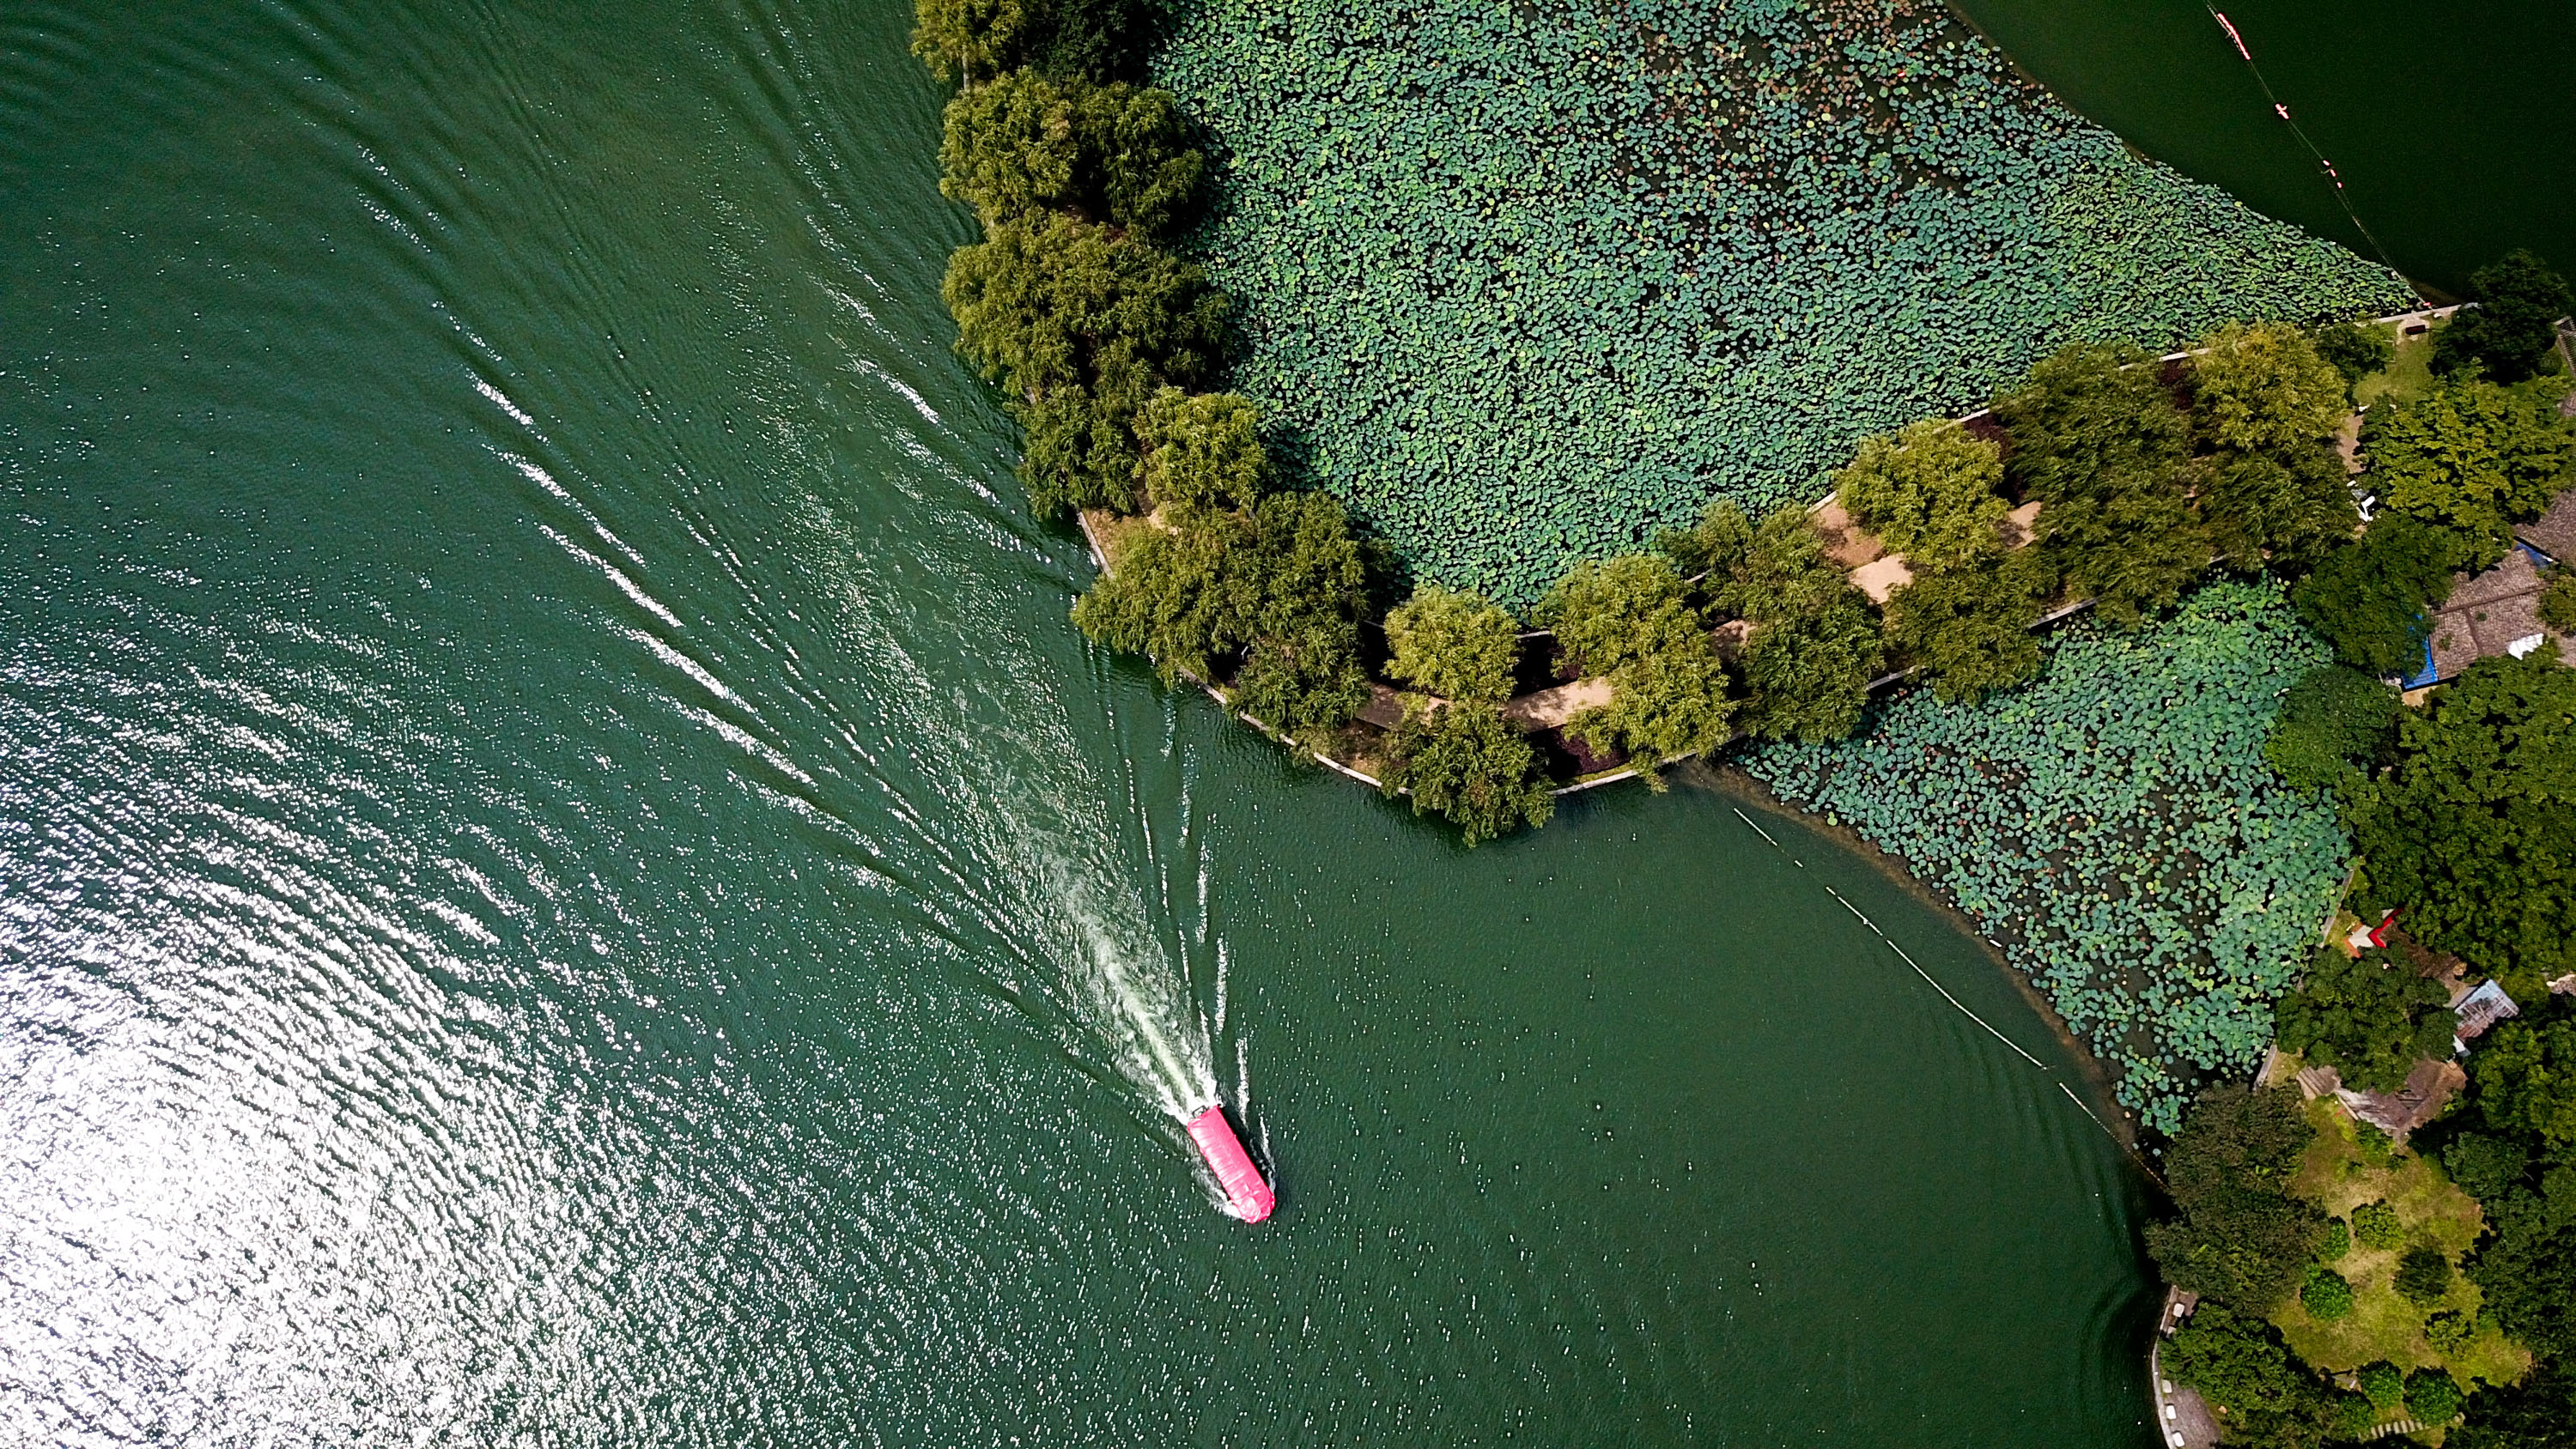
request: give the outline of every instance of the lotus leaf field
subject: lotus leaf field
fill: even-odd
[[[2119,1094],[2151,1127],[2171,1135],[2200,1074],[2251,1072],[2271,1038],[2273,1007],[2305,962],[2347,872],[2348,848],[2327,796],[2289,790],[2265,763],[2261,747],[2283,691],[2329,655],[2294,619],[2277,584],[2216,583],[2198,590],[2169,619],[2128,634],[2087,622],[2063,631],[2039,680],[1974,707],[1947,706],[1919,688],[1890,701],[1853,739],[1828,745],[1774,745],[1750,757],[1746,767],[1782,797],[1857,830],[1957,903],[2119,1075]]]
[[[2237,318],[2321,319],[2412,304],[2399,277],[2134,155],[2017,74],[2001,54],[1925,0],[1430,0],[1394,9],[1342,0],[1172,0],[1153,73],[1205,128],[1218,164],[1217,207],[1188,244],[1235,299],[1242,346],[1233,384],[1262,403],[1275,458],[1348,502],[1423,577],[1526,607],[1576,560],[1627,551],[1725,495],[1753,510],[1822,491],[1816,477],[1865,434],[1973,407],[2061,342],[2118,338],[2163,348]]]

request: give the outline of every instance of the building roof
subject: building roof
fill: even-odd
[[[2473,1040],[2495,1024],[2519,1015],[2518,1006],[2497,982],[2490,979],[2467,993],[2453,1007],[2457,1021],[2456,1036],[2463,1042]]]
[[[2538,520],[2516,527],[2517,536],[2553,561],[2576,565],[2576,487],[2557,494],[2547,511]]]
[[[2431,667],[2428,677],[2421,674],[2408,681],[2410,687],[2455,678],[2478,659],[2529,650],[2539,638],[2557,638],[2563,659],[2576,665],[2576,641],[2540,623],[2538,602],[2547,584],[2531,551],[2517,546],[2494,568],[2476,575],[2456,574],[2449,599],[2429,617]],[[2563,504],[2576,490],[2560,498]]]

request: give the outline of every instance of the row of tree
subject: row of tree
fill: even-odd
[[[1026,435],[1020,474],[1041,517],[1087,508],[1145,517],[1144,527],[1124,530],[1113,565],[1075,605],[1075,622],[1098,643],[1152,657],[1164,677],[1226,684],[1237,706],[1284,735],[1309,740],[1341,727],[1369,698],[1359,628],[1368,611],[1371,561],[1340,505],[1325,494],[1275,490],[1252,403],[1214,388],[1224,365],[1227,303],[1199,267],[1168,249],[1192,218],[1208,163],[1169,93],[1132,84],[1145,27],[1133,0],[918,0],[915,51],[961,89],[945,111],[942,190],[976,210],[985,238],[953,254],[942,293],[960,328],[959,350],[996,384]]]

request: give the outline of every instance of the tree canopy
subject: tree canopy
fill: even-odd
[[[2395,359],[2395,346],[2386,328],[2365,323],[2343,322],[2323,328],[2314,339],[2319,356],[2336,369],[2348,387],[2390,366]]]
[[[2226,1413],[2227,1443],[2282,1449],[2303,1449],[2341,1437],[2333,1395],[2318,1377],[2291,1356],[2276,1330],[2255,1313],[2204,1302],[2184,1323],[2158,1358],[2165,1372]]]
[[[1055,81],[1023,69],[961,92],[947,107],[941,156],[943,192],[974,207],[987,226],[1026,220],[1039,213],[1069,213],[1081,221],[1108,223],[1148,242],[1163,237],[1183,221],[1205,167],[1205,156],[1191,144],[1177,105],[1168,93],[1121,83],[1099,84],[1078,75]]]
[[[2456,954],[2483,972],[2555,975],[2576,968],[2576,672],[2560,665],[2553,646],[2521,659],[2482,659],[2432,697],[2430,709],[2401,717],[2396,764],[2387,774],[2354,783],[2345,813],[2365,864],[2358,893],[2366,905],[2402,907],[2415,939]]]
[[[2470,293],[2477,306],[2457,313],[2434,337],[2434,365],[2438,371],[2449,373],[2478,368],[2497,382],[2515,383],[2543,370],[2555,341],[2555,321],[2575,308],[2567,283],[2533,252],[2519,249],[2472,273]]]
[[[2493,565],[2512,543],[2511,522],[2537,517],[2557,491],[2576,481],[2576,429],[2556,411],[2555,400],[2532,388],[2507,388],[2471,378],[2445,377],[2423,399],[2372,412],[2363,440],[2371,460],[2370,480],[2387,507],[2415,518],[2445,534],[2451,566],[2473,572]]]
[[[2401,513],[2381,512],[2358,543],[2330,552],[2310,575],[2292,588],[2292,601],[2304,623],[2327,641],[2345,663],[2370,675],[2410,677],[2425,664],[2428,629],[2426,610],[2447,598],[2451,583],[2447,546],[2438,532]]]
[[[1140,63],[1144,16],[1135,0],[916,0],[916,24],[912,38],[913,51],[941,78],[971,85],[1024,65],[1052,78],[1086,77],[1106,81],[1130,76]]]
[[[2056,581],[2048,575],[2046,554],[2038,550],[2023,550],[1990,567],[1946,570],[1920,575],[1890,597],[1886,611],[1887,641],[1900,656],[1923,669],[1938,697],[1951,703],[1974,704],[1989,694],[2036,678],[2044,659],[2038,639],[2031,632]]]
[[[1753,527],[1730,502],[1715,505],[1683,549],[1693,551],[1707,574],[1702,586],[1714,614],[1746,620],[1752,631],[1738,659],[1751,700],[1742,715],[1748,732],[1764,738],[1820,741],[1846,737],[1856,726],[1884,657],[1877,620],[1845,571],[1828,557],[1805,509],[1784,504]]]
[[[2265,743],[2265,758],[2288,783],[2302,789],[2323,789],[2337,784],[2351,772],[2355,761],[2374,757],[2390,742],[2400,701],[2396,691],[2379,680],[2339,664],[2311,671],[2288,691]]]
[[[1223,337],[1224,298],[1207,285],[1203,271],[1107,228],[1056,215],[993,225],[984,243],[960,248],[951,259],[942,292],[961,329],[957,349],[1009,392],[1011,404],[1030,434],[1022,472],[1041,515],[1069,507],[1132,507],[1140,458],[1133,420],[1162,384],[1196,385],[1214,371]]]
[[[2215,446],[2239,453],[2283,456],[2320,451],[2349,414],[2344,379],[2300,330],[2283,323],[2238,324],[2225,326],[2203,340],[2201,352],[2192,359],[2193,422]]]
[[[1847,514],[1898,553],[1918,572],[1975,563],[2001,550],[1997,529],[2009,509],[1999,490],[2004,476],[1997,445],[1945,420],[1927,419],[1910,425],[1894,437],[1876,434],[1863,440],[1852,463],[1835,475],[1836,492]]]
[[[2091,495],[2106,475],[2158,472],[2179,463],[2187,453],[2185,421],[2159,377],[2154,358],[2125,343],[2067,346],[2034,366],[2021,387],[1996,398],[1992,410],[2014,441],[2006,473],[2035,497],[2052,504]]]
[[[1498,703],[1509,697],[1519,654],[1518,628],[1510,613],[1478,595],[1425,584],[1385,620],[1391,655],[1387,672],[1398,681],[1449,701]]]
[[[1525,824],[1535,829],[1551,818],[1554,802],[1534,749],[1490,704],[1454,703],[1438,709],[1411,709],[1390,737],[1384,787],[1389,795],[1409,789],[1416,814],[1436,814],[1456,824],[1469,847]]]
[[[1542,617],[1552,622],[1561,648],[1585,674],[1608,676],[1615,689],[1611,703],[1577,714],[1566,730],[1595,750],[1614,749],[1636,756],[1647,769],[1664,758],[1718,748],[1732,736],[1729,722],[1737,703],[1729,696],[1727,672],[1704,621],[1688,603],[1681,578],[1668,559],[1652,555],[1632,555],[1579,564],[1566,575],[1542,607]]]
[[[2447,988],[2383,952],[2370,950],[2350,959],[2331,946],[2319,950],[2298,990],[2283,998],[2275,1010],[2279,1046],[2303,1054],[2313,1063],[2334,1067],[2345,1085],[2362,1091],[2393,1092],[2403,1085],[2417,1060],[2449,1058],[2454,1030]]]
[[[1265,490],[1267,454],[1257,435],[1257,413],[1250,401],[1231,393],[1193,394],[1165,386],[1150,397],[1136,416],[1135,431],[1142,454],[1142,481],[1153,504],[1240,508],[1250,506]]]
[[[2300,1111],[2297,1093],[2280,1089],[2256,1092],[2230,1082],[2207,1089],[2197,1101],[2167,1157],[2166,1177],[2181,1216],[2146,1227],[2146,1243],[2168,1282],[2254,1313],[2269,1312],[2300,1284],[2323,1221],[2322,1214],[2287,1189],[2313,1131]]]

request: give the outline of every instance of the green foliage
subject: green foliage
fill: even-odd
[[[2330,1438],[2337,1441],[2361,1439],[2374,1425],[2379,1416],[2379,1409],[2366,1397],[2356,1393],[2335,1395],[2333,1404],[2334,1418]]]
[[[1921,670],[1936,695],[1947,703],[1974,704],[1996,691],[2022,684],[2038,674],[2043,660],[2040,642],[2031,632],[2054,585],[2043,551],[2022,550],[1991,567],[1954,569],[1923,574],[1891,596],[1885,613],[1888,645]]]
[[[2435,337],[2434,367],[2445,374],[2478,367],[2497,382],[2514,383],[2544,370],[2555,341],[2555,321],[2576,306],[2566,282],[2529,250],[2517,250],[2471,275],[2471,294],[2477,306],[2459,313]]]
[[[2356,845],[2367,863],[2357,895],[2363,908],[2402,907],[2415,940],[2456,954],[2486,974],[2533,970],[2550,977],[2576,968],[2576,671],[2561,666],[2552,647],[2518,660],[2500,656],[2479,661],[2435,695],[2428,710],[2408,712],[2400,721],[2396,765],[2385,775],[2354,783],[2347,812]]]
[[[2035,364],[2018,387],[1994,399],[1993,413],[2015,442],[2007,474],[2038,500],[2054,505],[2097,494],[2132,475],[2167,475],[2187,457],[2186,421],[2160,377],[2156,360],[2135,346],[2104,343],[2066,346]]]
[[[2267,561],[2286,570],[2304,572],[2335,549],[2350,544],[2360,522],[2342,459],[2329,446],[2311,445],[2279,453],[2220,453],[2205,461],[2199,507],[2212,546],[2238,569],[2250,572]]]
[[[2447,599],[2452,576],[2443,535],[2402,514],[2382,511],[2357,543],[2331,552],[2291,593],[2303,622],[2329,642],[2341,660],[2373,676],[2410,677],[2424,665],[2427,638],[2426,609]]]
[[[1595,751],[1622,750],[1649,767],[1670,756],[1711,750],[1728,741],[1735,702],[1727,693],[1727,674],[1706,626],[1687,601],[1681,579],[1668,559],[1651,555],[1625,555],[1598,563],[1577,564],[1543,605],[1542,617],[1552,622],[1561,648],[1586,675],[1608,675],[1616,693],[1608,705],[1580,712],[1566,730]]]
[[[2521,1182],[2531,1163],[2531,1154],[2516,1135],[2492,1135],[2463,1131],[2442,1148],[2442,1166],[2458,1187],[2483,1201],[2496,1201]],[[2513,1095],[2509,1090],[2491,1099],[2481,1094],[2481,1101],[2499,1105],[2511,1102]],[[2504,1116],[2513,1117],[2518,1105],[2503,1107]],[[2508,1129],[2522,1125],[2516,1120],[2506,1122]]]
[[[1574,558],[1610,556],[1728,496],[1753,511],[1813,497],[1813,479],[1866,434],[1960,409],[2060,341],[2111,334],[2166,348],[2233,317],[2326,317],[2405,302],[2398,278],[2147,161],[2048,97],[1930,0],[1854,5],[1555,2],[1516,10],[1479,0],[1436,0],[1392,10],[1333,0],[1181,6],[1153,65],[1222,151],[1224,203],[1203,234],[1210,270],[1240,301],[1249,347],[1234,380],[1263,405],[1288,469],[1346,498],[1425,577],[1525,606]]]
[[[2424,1245],[2408,1248],[2401,1257],[2394,1282],[2397,1292],[2410,1301],[2423,1306],[2437,1302],[2449,1292],[2454,1275],[2448,1256],[2439,1248]]]
[[[2289,1183],[2313,1131],[2300,1111],[2297,1093],[2280,1090],[2253,1092],[2231,1083],[2205,1090],[2186,1118],[2167,1158],[2166,1177],[2180,1217],[2147,1226],[2144,1240],[2168,1282],[2256,1313],[2269,1312],[2308,1276],[2323,1217],[2312,1206],[2289,1193]]]
[[[2333,947],[2320,948],[2300,988],[2280,1002],[2276,1014],[2279,1046],[2303,1054],[2313,1063],[2335,1067],[2344,1084],[2362,1091],[2393,1092],[2403,1085],[2416,1060],[2448,1058],[2455,1024],[2448,1007],[2448,991],[2438,982],[2420,975],[2404,962],[2373,950],[2349,958]]]
[[[1834,476],[1837,494],[1847,514],[1920,572],[1973,565],[2001,551],[1998,528],[2009,508],[1998,492],[2003,476],[1998,446],[1944,420],[1928,419],[1910,425],[1893,437],[1877,434],[1862,440],[1854,461]]]
[[[1823,741],[1849,736],[1867,704],[1867,686],[1877,675],[1884,658],[1877,621],[1843,569],[1829,559],[1805,511],[1791,504],[1775,510],[1757,527],[1746,526],[1732,504],[1720,502],[1687,540],[1668,540],[1668,547],[1696,553],[1707,573],[1703,586],[1716,613],[1746,620],[1754,627],[1739,660],[1752,701],[1744,713],[1746,731],[1760,738]]]
[[[2350,1214],[2356,1240],[2365,1248],[2383,1250],[2396,1247],[2403,1241],[2403,1226],[2395,1208],[2383,1200],[2359,1205]]]
[[[2576,1444],[2576,1364],[2543,1361],[2521,1384],[2483,1391],[2468,1399],[2465,1422],[2445,1435],[2444,1449],[2568,1449]]]
[[[2478,1332],[2474,1315],[2455,1309],[2434,1312],[2426,1320],[2422,1328],[2427,1341],[2438,1353],[2447,1356],[2455,1355],[2468,1346]]]
[[[2316,1375],[2294,1361],[2276,1330],[2257,1315],[2206,1302],[2188,1318],[2159,1357],[2165,1373],[2191,1387],[2224,1413],[2229,1443],[2292,1449],[2324,1443],[2336,1434],[2340,1418],[2335,1396]]]
[[[2203,351],[2190,362],[2194,424],[2216,447],[2241,454],[2265,454],[2279,457],[2322,452],[2349,412],[2344,378],[2299,329],[2278,323],[2229,323],[2202,341]]]
[[[2378,1410],[2395,1409],[2403,1397],[2404,1373],[2392,1363],[2382,1360],[2361,1367],[2356,1373],[2357,1387],[2366,1400]]]
[[[1425,584],[1387,617],[1386,628],[1392,655],[1387,671],[1393,678],[1438,697],[1459,702],[1502,702],[1510,693],[1519,650],[1516,623],[1507,612],[1476,595]]]
[[[1107,228],[1057,216],[992,226],[984,243],[961,248],[951,258],[942,292],[961,329],[957,349],[1004,388],[1030,435],[1023,471],[1036,510],[1045,515],[1069,507],[1131,507],[1140,459],[1132,425],[1139,410],[1163,383],[1194,384],[1213,371],[1223,333],[1224,299],[1207,287],[1203,271]]]
[[[1525,824],[1535,829],[1551,818],[1554,802],[1534,749],[1492,706],[1462,703],[1431,711],[1411,711],[1390,737],[1384,785],[1388,795],[1409,789],[1416,814],[1438,814],[1460,827],[1464,843],[1470,847]]]
[[[2120,1093],[2157,1131],[2174,1132],[2196,1071],[2250,1072],[2270,1041],[2272,1002],[2289,988],[2345,875],[2347,852],[2330,803],[2286,787],[2260,753],[2281,693],[2325,658],[2323,649],[2295,625],[2275,586],[2216,582],[2193,593],[2171,619],[2129,635],[2084,622],[2060,630],[2038,681],[1969,709],[1941,704],[1929,690],[1903,694],[1879,707],[1875,724],[1841,745],[1769,745],[1745,763],[1780,796],[1854,828],[1952,899],[2120,1074]]]
[[[987,226],[1032,219],[1038,213],[1068,212],[1085,221],[1110,223],[1150,242],[1180,223],[1205,168],[1205,157],[1189,143],[1185,125],[1169,93],[1117,83],[1102,85],[1075,75],[1057,83],[1024,69],[962,92],[947,107],[941,156],[943,193],[974,207]]]
[[[1219,662],[1240,651],[1245,661],[1235,681],[1237,705],[1274,728],[1302,740],[1339,726],[1367,702],[1367,680],[1358,658],[1357,622],[1366,580],[1364,564],[1338,503],[1320,494],[1281,494],[1263,498],[1250,510],[1179,509],[1168,528],[1144,528],[1075,605],[1074,620],[1096,643],[1153,657],[1168,684],[1184,674],[1207,682],[1220,678]]]
[[[2464,1396],[2457,1382],[2444,1370],[2424,1367],[2406,1376],[2403,1403],[2409,1415],[2421,1422],[2434,1425],[2444,1424],[2459,1413]]]
[[[1257,434],[1257,419],[1252,404],[1232,393],[1190,394],[1168,387],[1158,390],[1136,415],[1135,432],[1142,455],[1142,477],[1149,500],[1158,505],[1241,508],[1250,506],[1263,492],[1268,460]]]
[[[2562,633],[2576,634],[2576,570],[2563,565],[2552,569],[2548,584],[2538,607],[2540,618],[2545,625]]]
[[[2548,1017],[2507,1021],[2492,1030],[2470,1059],[2478,1103],[2486,1121],[2510,1143],[2517,1137],[2535,1139],[2539,1149],[2555,1158],[2576,1162],[2576,1020],[2561,1011]]]
[[[2344,379],[2348,389],[2365,377],[2387,369],[2395,361],[2395,344],[2384,327],[2344,321],[2322,329],[2315,337],[2316,352]]]
[[[2506,388],[2470,377],[2446,377],[2423,399],[2371,412],[2362,441],[2371,461],[2369,479],[2386,506],[2434,527],[2445,536],[2450,566],[2475,572],[2495,563],[2512,543],[2510,522],[2538,516],[2576,470],[2576,426],[2557,412],[2555,399],[2531,388]]]
[[[1030,0],[916,0],[916,23],[912,36],[912,50],[942,79],[970,83],[997,74],[1013,62],[1029,24]]]
[[[2390,742],[2400,701],[2396,691],[2381,681],[2339,664],[2311,671],[2288,691],[2264,748],[2265,758],[2295,789],[2320,789],[2333,785],[2352,771],[2354,761],[2373,758]]]
[[[2320,1262],[2330,1263],[2340,1260],[2349,1254],[2351,1242],[2348,1224],[2340,1219],[2329,1219],[2325,1224],[2315,1248],[2315,1255]]]
[[[2329,1322],[2350,1316],[2354,1301],[2352,1285],[2346,1278],[2322,1265],[2312,1265],[2299,1293],[2300,1302],[2310,1316],[2321,1322]]]

